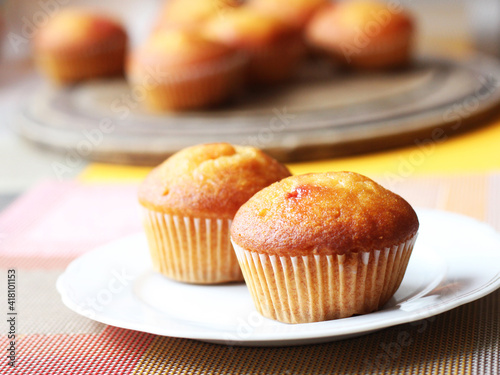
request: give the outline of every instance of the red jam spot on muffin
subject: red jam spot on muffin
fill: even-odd
[[[299,198],[299,199],[309,194],[311,190],[310,187],[300,186],[296,186],[292,191],[287,193],[286,196],[287,199],[295,198]]]

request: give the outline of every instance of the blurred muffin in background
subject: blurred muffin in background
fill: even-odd
[[[127,77],[134,90],[138,90],[144,98],[146,106],[155,111],[196,109],[219,104],[238,91],[243,82],[246,66],[246,60],[243,55],[231,47],[209,40],[192,30],[160,30],[152,35],[144,44],[130,55],[127,64]]]
[[[269,14],[294,27],[302,29],[316,12],[324,6],[330,3],[328,0],[249,0],[248,5],[266,14]]]
[[[331,5],[319,11],[313,18],[308,26],[306,33],[308,42],[314,47],[346,65],[355,68],[377,69],[399,67],[408,64],[411,58],[414,29],[414,23],[411,16],[402,8],[401,4],[385,4],[375,1],[348,1]]]
[[[202,29],[203,34],[210,39],[243,51],[248,55],[249,60],[248,81],[253,84],[271,84],[285,81],[291,77],[298,67],[305,53],[305,46],[295,29],[274,17],[267,15],[245,6],[228,12],[222,17],[215,17],[208,21]]]
[[[123,73],[128,39],[125,31],[122,25],[112,18],[81,9],[65,9],[53,16],[49,21],[46,26],[40,29],[34,40],[34,59],[39,70],[53,82],[59,84],[67,84],[89,79],[118,75]]]
[[[203,22],[212,17],[223,17],[227,11],[239,6],[242,1],[232,0],[167,0],[161,10],[159,16],[156,22],[156,29],[169,28],[198,28]]]

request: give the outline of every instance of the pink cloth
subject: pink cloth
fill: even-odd
[[[10,258],[26,258],[30,257],[45,258],[73,258],[99,245],[141,230],[139,207],[136,196],[137,187],[133,185],[88,185],[76,182],[46,182],[39,185],[24,195],[4,211],[0,216],[0,256]]]

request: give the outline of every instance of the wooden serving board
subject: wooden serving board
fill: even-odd
[[[152,114],[143,109],[140,92],[132,93],[123,79],[90,82],[63,89],[42,85],[29,95],[14,122],[21,135],[37,144],[65,152],[71,150],[80,156],[96,161],[145,165],[156,165],[178,149],[199,143],[224,141],[257,146],[284,162],[340,156],[411,144],[458,133],[480,123],[500,109],[500,62],[481,56],[475,56],[466,62],[432,58],[420,58],[412,67],[404,70],[381,73],[362,73],[336,72],[319,62],[311,62],[305,66],[293,83],[274,89],[243,94],[224,107],[209,110],[178,113]]]

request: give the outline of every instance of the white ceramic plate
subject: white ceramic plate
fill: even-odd
[[[108,244],[86,254],[73,261],[58,279],[57,286],[63,301],[70,309],[97,321],[119,327],[162,335],[194,339],[233,345],[264,346],[277,346],[324,342],[352,337],[395,325],[423,319],[446,311],[489,294],[500,286],[500,234],[487,225],[470,218],[442,211],[418,210],[420,233],[403,282],[393,298],[379,312],[324,322],[290,325],[263,318],[256,311],[246,286],[242,284],[215,286],[200,286],[183,284],[168,280],[152,270],[144,234],[134,235]]]

